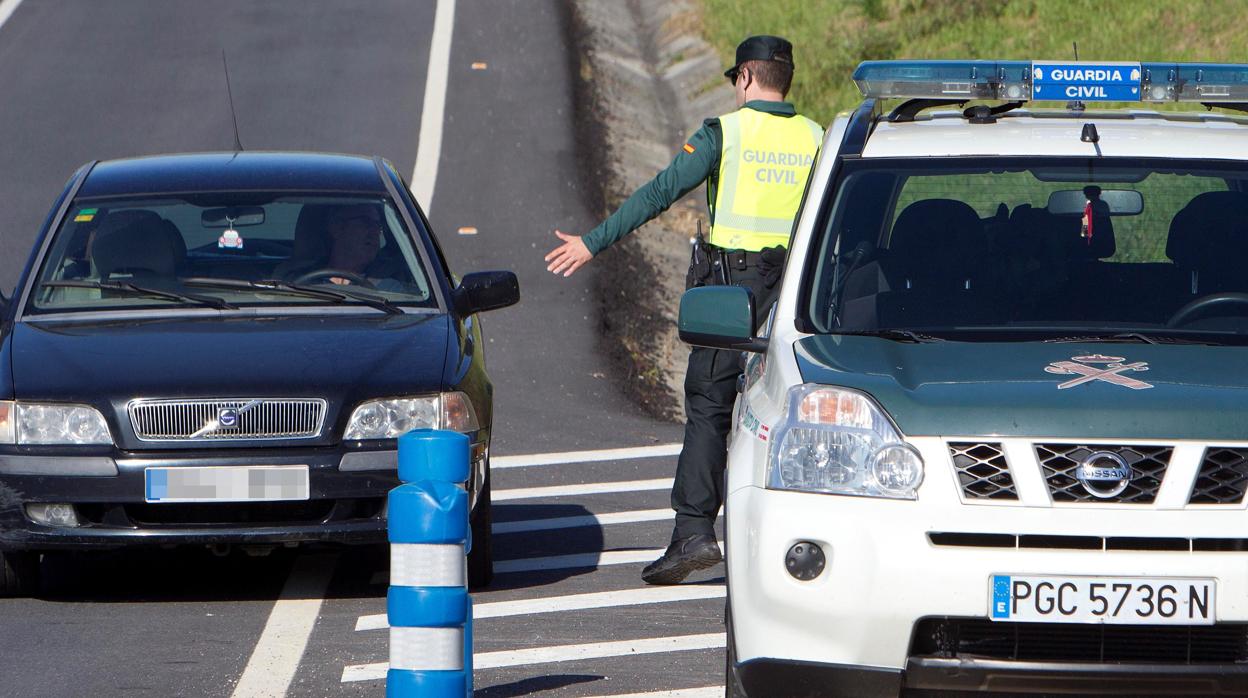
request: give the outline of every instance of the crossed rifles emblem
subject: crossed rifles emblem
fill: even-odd
[[[1061,375],[1078,375],[1079,377],[1059,384],[1057,389],[1066,389],[1094,381],[1102,381],[1135,390],[1154,388],[1153,384],[1141,381],[1123,374],[1130,372],[1143,372],[1149,370],[1147,362],[1122,363],[1126,360],[1121,357],[1114,357],[1097,354],[1093,355],[1072,357],[1072,360],[1054,362],[1045,367],[1046,372]]]

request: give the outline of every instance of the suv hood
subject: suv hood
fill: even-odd
[[[397,316],[351,315],[303,317],[242,317],[174,318],[103,323],[17,323],[10,338],[14,392],[17,399],[123,404],[135,398],[323,396],[333,405],[374,397],[440,391],[448,343],[448,317],[439,313]]]
[[[972,343],[951,341],[916,344],[859,336],[812,336],[796,342],[795,351],[803,381],[854,388],[872,395],[892,417],[902,432],[911,436],[976,436],[987,435],[1066,438],[1248,440],[1248,348],[1195,345],[1159,345],[1124,343]],[[1129,370],[1095,379],[1062,389],[1059,385],[1111,367],[1110,358],[1143,370]],[[1152,386],[1127,387],[1125,378]]]

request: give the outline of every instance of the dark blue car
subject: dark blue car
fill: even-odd
[[[475,272],[457,284],[422,213],[396,169],[383,159],[307,153],[211,153],[89,163],[74,174],[52,209],[12,299],[4,300],[0,345],[0,594],[29,593],[37,582],[39,554],[46,551],[168,544],[274,546],[313,542],[378,543],[386,537],[386,494],[396,483],[396,436],[416,428],[454,429],[472,437],[473,547],[469,562],[471,584],[487,584],[491,573],[489,470],[492,396],[477,313],[518,302],[517,280],[512,272]]]

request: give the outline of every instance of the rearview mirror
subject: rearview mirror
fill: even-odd
[[[509,306],[518,302],[520,297],[517,276],[511,271],[488,271],[467,274],[453,292],[455,306],[462,316]]]
[[[1104,215],[1108,207],[1108,216],[1139,215],[1143,210],[1143,198],[1139,191],[1131,190],[1105,190],[1095,186],[1088,186],[1080,190],[1058,190],[1050,194],[1046,208],[1049,213],[1059,215],[1082,215],[1089,200],[1093,202],[1095,212]]]
[[[265,210],[258,206],[233,206],[207,209],[201,213],[201,223],[208,228],[218,228],[252,226],[264,223],[265,219]]]
[[[764,352],[768,345],[768,340],[755,337],[755,300],[750,289],[737,286],[707,286],[687,290],[681,298],[678,326],[680,339],[689,344],[714,348],[755,352]]]

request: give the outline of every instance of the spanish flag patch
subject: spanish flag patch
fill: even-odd
[[[695,149],[690,143],[686,143],[683,147],[684,152],[691,154],[695,153]]]

